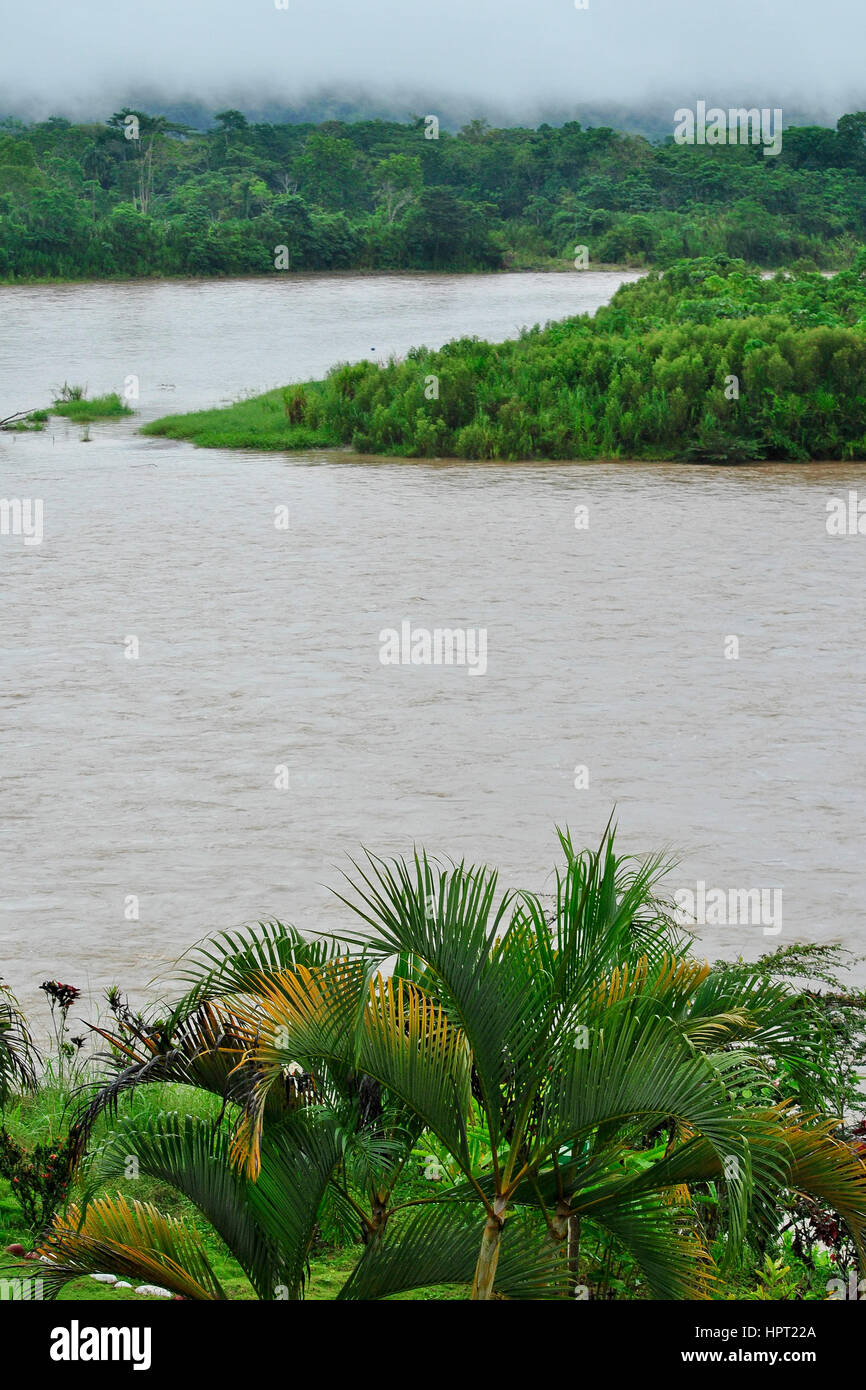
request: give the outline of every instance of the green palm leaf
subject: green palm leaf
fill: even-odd
[[[120,1276],[154,1282],[189,1299],[211,1301],[226,1298],[196,1231],[175,1218],[164,1215],[151,1205],[105,1197],[92,1201],[83,1217],[72,1207],[65,1218],[58,1218],[38,1249],[47,1260],[39,1266],[48,1296],[53,1298],[71,1280],[95,1272],[115,1273]]]
[[[131,1160],[137,1172],[167,1184],[188,1198],[210,1222],[237,1260],[261,1297],[272,1297],[274,1287],[283,1282],[283,1255],[274,1233],[260,1224],[250,1203],[248,1181],[240,1175],[230,1160],[230,1137],[226,1130],[198,1117],[174,1114],[160,1114],[144,1120],[129,1118],[119,1123],[98,1155],[94,1158],[89,1176],[92,1183],[104,1184],[115,1178],[129,1179]]]
[[[35,1090],[37,1082],[36,1077],[39,1054],[17,1000],[9,987],[0,979],[0,1108],[18,1089]]]
[[[400,1233],[386,1238],[381,1247],[367,1251],[338,1296],[342,1301],[383,1299],[418,1288],[448,1285],[469,1286],[474,1275],[481,1232],[477,1213],[455,1204],[436,1204],[412,1219]],[[543,1231],[516,1217],[506,1224],[494,1288],[498,1297],[526,1300],[560,1299],[567,1296],[568,1284],[565,1269]]]

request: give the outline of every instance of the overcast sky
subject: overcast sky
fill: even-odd
[[[589,10],[576,10],[574,0],[287,0],[288,10],[277,10],[274,0],[0,0],[0,110],[28,116],[107,114],[136,96],[258,108],[271,103],[287,106],[322,93],[350,98],[360,92],[435,112],[437,101],[528,117],[553,105],[600,103],[635,107],[652,100],[692,106],[699,97],[723,105],[742,101],[836,113],[866,107],[866,0],[613,0],[589,0]]]

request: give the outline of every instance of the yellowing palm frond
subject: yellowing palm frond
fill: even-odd
[[[737,1041],[741,1041],[757,1031],[758,1024],[745,1010],[723,1012],[711,1017],[701,1017],[694,1019],[687,1019],[681,1024],[683,1033],[701,1050],[712,1050]]]
[[[835,1121],[824,1121],[810,1123],[789,1122],[785,1128],[786,1139],[792,1155],[790,1184],[793,1189],[821,1202],[842,1217],[850,1233],[862,1265],[866,1253],[866,1164],[850,1147],[833,1136]]]
[[[313,1076],[327,1062],[352,1067],[357,1049],[356,1035],[365,999],[366,969],[361,961],[337,957],[314,969],[303,965],[268,976],[258,976],[256,997],[238,1001],[235,1006],[240,1017],[257,1030],[256,1042],[242,1064],[253,1066],[257,1079],[246,1100],[246,1112],[234,1138],[233,1157],[252,1178],[259,1174],[262,1131],[268,1098],[291,1063],[301,1063]]]
[[[196,1230],[146,1204],[106,1197],[92,1201],[82,1219],[76,1207],[70,1208],[66,1217],[58,1217],[38,1250],[49,1261],[39,1269],[52,1297],[70,1280],[99,1271],[158,1284],[192,1300],[223,1300],[226,1296],[212,1268]]]

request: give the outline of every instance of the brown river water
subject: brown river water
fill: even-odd
[[[712,467],[623,463],[490,465],[202,450],[136,435],[139,419],[82,429],[57,418],[42,435],[0,435],[0,497],[42,501],[42,543],[0,534],[0,790],[3,812],[0,876],[0,972],[29,1005],[46,976],[72,982],[93,996],[115,981],[141,1001],[147,983],[204,933],[275,915],[311,932],[351,922],[329,890],[362,844],[383,855],[427,849],[500,866],[505,884],[548,891],[558,853],[554,825],[568,825],[580,843],[596,843],[615,805],[623,847],[638,853],[667,847],[679,860],[669,890],[727,894],[727,917],[707,911],[697,931],[706,954],[754,957],[778,944],[817,939],[862,948],[866,535],[828,536],[827,499],[866,489],[866,465]],[[206,406],[323,372],[339,359],[379,358],[466,334],[502,339],[533,323],[598,308],[626,276],[591,272],[580,275],[348,277],[0,288],[0,415],[47,404],[65,380],[99,394],[139,377],[141,418]],[[486,672],[458,666],[381,664],[380,632],[403,625],[486,632]],[[763,889],[767,914],[731,908],[731,895]]]

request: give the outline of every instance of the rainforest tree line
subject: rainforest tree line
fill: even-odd
[[[221,111],[210,130],[199,131],[161,117],[123,110],[103,122],[76,124],[58,116],[29,126],[10,118],[0,123],[0,279],[276,273],[276,247],[286,247],[280,264],[289,270],[477,270],[567,263],[578,244],[588,245],[592,262],[667,265],[682,257],[720,253],[770,267],[806,262],[823,269],[849,264],[866,231],[866,112],[843,116],[835,129],[804,127],[786,130],[781,156],[765,160],[761,146],[682,146],[569,122],[560,127],[494,129],[477,120],[455,133],[442,128],[432,140],[427,120],[251,124],[240,111]]]

